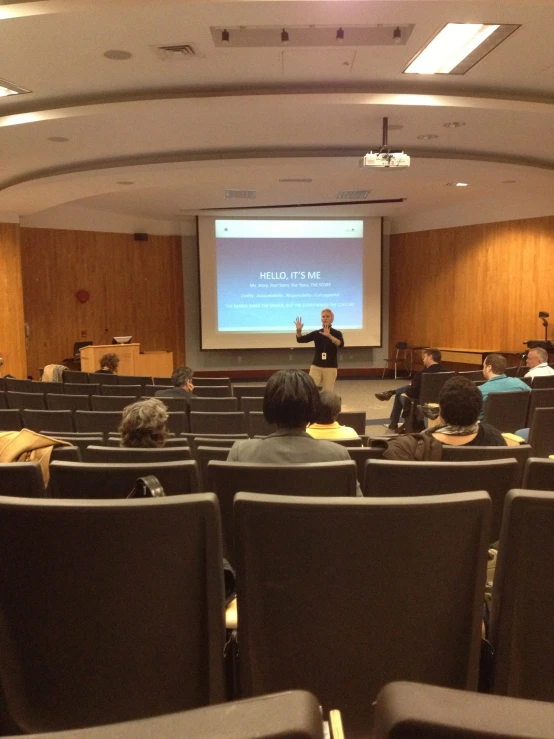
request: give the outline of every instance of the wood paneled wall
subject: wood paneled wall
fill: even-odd
[[[4,360],[4,364],[0,369],[2,375],[11,374],[17,377],[26,377],[26,351],[25,342],[21,263],[20,228],[18,224],[0,223],[0,294],[2,298],[2,308],[0,312],[0,355]]]
[[[38,368],[50,363],[57,363],[73,354],[74,342],[84,340],[109,344],[113,335],[131,335],[141,346],[141,350],[168,350],[173,352],[175,365],[184,363],[184,311],[181,246],[180,236],[150,236],[147,242],[135,241],[132,234],[105,233],[33,228],[21,228],[22,271],[25,318],[31,329],[28,350],[28,372],[38,378]],[[76,299],[77,290],[88,290],[90,300],[83,304]]]
[[[390,265],[390,347],[397,341],[407,341],[413,345],[522,352],[525,348],[522,341],[544,338],[544,330],[538,318],[539,309],[550,312],[552,325],[548,336],[554,341],[554,217],[537,218],[394,235],[391,239]]]

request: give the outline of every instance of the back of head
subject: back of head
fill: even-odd
[[[494,375],[501,375],[505,373],[507,362],[506,358],[502,354],[494,353],[487,356],[484,361],[484,366],[486,367],[490,366],[491,370]]]
[[[193,374],[192,369],[186,366],[179,366],[174,369],[171,378],[171,382],[173,386],[178,387],[183,387],[188,381],[192,380]]]
[[[163,447],[169,434],[167,427],[168,412],[164,403],[156,398],[150,398],[138,401],[124,408],[122,415],[122,420],[118,430],[121,434],[121,443],[123,447],[135,447],[150,448]]]
[[[115,373],[120,361],[118,356],[114,353],[109,353],[102,356],[100,360],[100,365],[101,369],[108,369],[110,372]]]
[[[324,390],[320,392],[320,407],[317,419],[317,423],[324,424],[333,424],[341,410],[341,399],[336,393]]]
[[[438,363],[442,362],[441,361],[442,355],[440,350],[436,348],[425,348],[424,353],[432,358],[433,362]]]
[[[533,350],[540,361],[540,363],[543,363],[548,361],[548,353],[544,348],[540,347],[534,347]]]
[[[320,402],[319,392],[312,378],[303,371],[295,369],[279,370],[270,377],[265,389],[263,407],[264,417],[268,423],[275,423],[278,427],[291,428],[305,428],[307,424],[315,422],[319,414]]]
[[[440,414],[445,423],[455,426],[470,426],[476,423],[482,408],[482,395],[477,386],[465,377],[455,376],[446,382],[440,392],[439,397]]]

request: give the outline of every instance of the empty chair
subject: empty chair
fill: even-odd
[[[356,496],[356,464],[351,461],[312,463],[288,465],[253,464],[238,462],[214,461],[208,463],[208,479],[212,482],[219,501],[223,536],[224,550],[229,558],[233,559],[232,545],[233,539],[233,501],[235,494],[241,491],[264,493],[308,496],[312,495],[325,496]]]
[[[42,393],[48,393],[63,394],[64,390],[64,385],[60,382],[53,382],[31,381],[31,388],[29,392]]]
[[[32,392],[32,384],[31,380],[25,379],[21,379],[5,377],[4,379],[7,392],[8,391],[28,393]]]
[[[554,539],[554,494],[550,492],[511,490],[506,499],[493,590],[490,626],[490,639],[495,652],[492,692],[502,695],[548,701],[554,701],[554,675],[552,668],[554,657],[554,640],[551,635],[554,618],[554,570],[552,566],[552,543]]]
[[[199,377],[195,375],[194,378],[194,383],[195,387],[200,386],[222,386],[226,385],[230,386],[232,380],[228,377]]]
[[[170,437],[165,440],[163,448],[175,448],[173,447],[189,448],[189,439],[182,437]],[[105,446],[116,447],[121,447],[121,438],[119,434],[112,436],[111,433],[105,443]]]
[[[506,739],[544,739],[551,736],[554,723],[554,706],[549,703],[490,695],[411,682],[394,682],[384,687],[377,697],[372,739],[414,739],[418,737],[431,737],[437,739],[490,739],[497,736]]]
[[[140,385],[103,385],[100,387],[101,395],[108,396],[132,396],[138,399],[141,395],[144,388]]]
[[[0,409],[4,409],[7,407],[7,403],[5,393],[5,391],[0,391]]]
[[[484,377],[482,369],[478,370],[458,372],[458,375],[466,378],[472,381],[480,382],[484,380]]]
[[[138,463],[88,463],[54,462],[50,463],[50,496],[58,498],[84,498],[93,499],[126,498],[133,488],[137,478],[147,475],[156,475],[163,487],[166,495],[179,495],[198,491],[199,483],[196,461],[185,460],[159,463],[144,462]]]
[[[366,411],[341,411],[338,415],[337,420],[340,425],[351,427],[359,434],[365,434],[366,430]]]
[[[82,461],[84,452],[89,445],[101,445],[103,442],[103,435],[68,435],[65,433],[60,433],[53,431],[46,431],[42,430],[43,434],[59,440],[66,441],[74,447],[77,447],[80,453],[80,459],[64,459],[57,455],[50,458],[64,461]]]
[[[121,411],[126,407],[136,401],[136,397],[114,396],[92,395],[90,398],[92,411]]]
[[[58,432],[68,431],[70,432],[75,430],[73,419],[73,413],[69,410],[22,410],[22,415],[24,426],[34,431],[39,432],[46,428]]]
[[[116,445],[101,446],[89,445],[83,452],[83,462],[119,464],[120,463],[159,463],[192,459],[192,453],[190,447],[139,448],[114,447]]]
[[[495,427],[502,433],[513,433],[517,430],[525,427],[530,393],[519,391],[513,392],[498,392],[489,394],[484,406],[483,421]]]
[[[251,411],[246,414],[248,427],[248,432],[250,437],[261,436],[267,436],[277,431],[277,426],[266,421],[264,414],[260,411]]]
[[[380,459],[385,451],[385,447],[348,447],[348,451],[350,456],[356,464],[357,470],[357,479],[362,489],[364,489],[365,471],[365,464],[368,459]]]
[[[191,397],[189,402],[190,404],[190,411],[207,412],[227,412],[238,411],[239,409],[238,399],[235,397],[228,396],[230,397]],[[166,401],[165,397],[160,400]]]
[[[89,374],[87,372],[67,370],[63,374],[63,382],[71,384],[72,383],[88,383],[89,378]]]
[[[44,482],[39,462],[22,462],[12,463],[0,463],[0,496],[7,496],[37,498],[44,497],[45,493]]]
[[[46,408],[44,395],[30,392],[25,392],[7,391],[6,397],[8,408],[16,408],[21,410],[26,409],[40,409],[44,410]]]
[[[152,377],[148,376],[133,376],[117,375],[117,385],[139,385],[142,387],[152,384]]]
[[[317,694],[325,715],[330,708],[341,709],[346,734],[368,736],[373,702],[384,684],[398,679],[417,680],[456,688],[477,689],[482,607],[491,506],[489,497],[483,491],[459,495],[393,499],[306,498],[239,493],[234,502],[235,541],[240,631],[240,684],[245,696],[300,686]]]
[[[540,457],[547,457],[554,453],[554,408],[536,408],[532,420],[529,433],[529,443],[532,448],[533,456]]]
[[[507,367],[504,372],[508,377],[517,377],[518,375],[519,366],[515,366],[513,367]]]
[[[521,486],[525,464],[531,452],[531,446],[527,444],[518,446],[473,446],[469,445],[455,446],[444,444],[442,451],[442,461],[461,462],[513,458],[517,460],[518,464],[518,474],[514,482],[515,487]]]
[[[188,432],[190,428],[188,418],[188,414],[185,412],[179,412],[169,411],[168,414],[167,426],[170,432],[178,436]]]
[[[197,456],[197,451],[200,446],[217,447],[224,448],[228,450],[234,445],[235,441],[239,440],[238,438],[233,436],[225,437],[216,437],[212,436],[208,437],[200,437],[193,435],[188,435],[192,437],[190,441],[196,458]],[[245,434],[240,438],[247,438]]]
[[[3,695],[3,712],[25,733],[72,729],[175,712],[225,700],[222,665],[224,642],[224,611],[219,524],[215,495],[206,494],[149,500],[112,501],[0,500],[0,560],[3,566],[0,587],[4,627],[9,633],[0,666],[2,685],[10,687]],[[13,679],[13,665],[21,665],[25,679]]]
[[[263,397],[265,390],[265,385],[243,384],[232,384],[232,394],[239,399],[245,396],[257,397],[261,396]]]
[[[71,446],[55,446],[52,450],[50,460],[50,462],[57,461],[78,462],[82,462],[82,456],[80,448],[71,442]]]
[[[202,491],[212,491],[216,488],[209,468],[209,462],[213,460],[226,461],[228,455],[229,447],[225,446],[210,445],[212,440],[194,440],[196,441],[203,441],[203,445],[198,445],[195,451],[195,455],[199,465],[200,482]]]
[[[514,487],[519,470],[517,461],[513,458],[484,461],[462,462],[429,462],[419,461],[411,462],[370,459],[366,462],[364,486],[364,495],[368,497],[427,496],[449,493],[459,493],[472,490],[486,490],[490,496],[492,501],[491,542],[497,541],[499,536],[505,497],[510,489]]]
[[[345,447],[362,447],[362,440],[359,436],[358,438],[346,439],[341,439],[335,438],[337,439],[331,438],[325,440],[327,440]]]
[[[398,379],[398,368],[406,374],[402,376],[409,377],[411,373],[411,367],[409,367],[407,355],[408,349],[408,344],[403,341],[395,343],[395,356],[391,358],[383,358],[384,366],[382,376],[384,378],[389,368],[389,364],[392,365],[392,369],[394,369],[394,378]]]
[[[66,394],[73,395],[88,395],[99,394],[100,392],[99,383],[78,383],[64,384],[64,390]]]
[[[121,421],[121,412],[109,411],[85,411],[77,410],[74,414],[74,419],[77,431],[82,432],[96,432],[100,431],[106,434],[110,431],[116,431]]]
[[[198,397],[230,397],[232,394],[230,385],[222,385],[214,386],[216,385],[196,386],[195,384],[194,390],[194,394]]]
[[[118,385],[118,379],[117,375],[108,373],[96,372],[94,373],[89,373],[89,382],[92,384],[98,384],[102,385],[105,384]]]
[[[163,386],[152,384],[154,385],[148,385],[142,386],[142,392],[144,396],[149,397],[154,396],[156,392],[160,390],[171,389],[172,385]]]
[[[157,385],[167,387],[172,387],[172,384],[171,377],[153,377],[152,380],[154,385]]]
[[[537,389],[533,388],[530,394],[526,427],[530,427],[535,409],[537,408],[550,407],[554,407],[554,388]]]
[[[72,411],[79,410],[90,410],[90,395],[77,395],[67,394],[61,395],[48,393],[46,396],[46,402],[48,410],[68,410]]]
[[[263,411],[263,396],[242,396],[238,398],[239,404],[239,409],[247,413],[251,411],[255,411],[259,412]]]
[[[0,377],[0,392],[5,392],[6,390],[6,383],[5,379],[6,378]]]
[[[554,375],[548,375],[544,376],[537,376],[532,378],[531,388],[535,389],[539,389],[554,388]]]
[[[230,434],[237,433],[244,433],[246,430],[246,417],[243,411],[227,412],[197,412],[191,411],[189,419],[191,432],[200,435],[207,433],[226,433]]]
[[[215,441],[217,446],[221,443],[227,443],[230,448],[233,445],[235,441],[247,439],[248,437],[247,433],[235,434],[216,434],[208,433],[200,435],[199,434],[187,432],[179,437],[187,439],[191,446],[195,447],[195,440],[198,440],[200,444],[203,441],[210,441],[210,446],[212,441]]]
[[[554,460],[530,457],[526,462],[522,486],[524,489],[533,490],[541,490],[554,491]]]

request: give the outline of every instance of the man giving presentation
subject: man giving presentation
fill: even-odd
[[[301,317],[297,317],[295,321],[296,327],[296,343],[315,343],[315,352],[309,374],[313,379],[317,386],[329,391],[333,391],[337,375],[338,361],[337,349],[344,346],[344,340],[341,332],[331,327],[335,316],[330,309],[326,308],[321,313],[322,331],[314,331],[302,336],[303,321]]]

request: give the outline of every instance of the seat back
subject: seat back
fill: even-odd
[[[26,392],[8,391],[6,394],[6,398],[8,407],[14,409],[40,409],[44,410],[46,408],[44,395],[31,392]]]
[[[99,394],[100,391],[99,384],[90,382],[91,383],[76,383],[64,384],[64,390],[66,394],[71,395],[85,395],[89,396],[95,394]]]
[[[167,426],[170,432],[178,436],[188,432],[190,427],[188,413],[180,411],[173,411],[169,410],[168,415]]]
[[[552,636],[552,624],[554,620],[554,569],[552,565],[552,543],[554,539],[554,494],[550,492],[511,490],[506,499],[493,590],[490,627],[490,639],[495,651],[495,660],[492,692],[502,695],[548,701],[554,701],[554,674],[552,670],[554,659],[554,640]]]
[[[156,398],[162,402],[163,402],[169,412],[175,412],[186,413],[188,418],[189,408],[189,399],[181,397],[160,397]],[[142,396],[145,398],[150,396]]]
[[[50,463],[50,494],[52,498],[93,499],[126,498],[133,488],[137,478],[147,475],[155,475],[159,480],[167,495],[179,495],[197,492],[199,485],[197,463],[191,460],[166,462],[104,463],[86,463],[54,462]]]
[[[550,704],[452,689],[412,682],[394,682],[384,687],[377,697],[372,739],[414,739],[418,737],[431,737],[437,739],[490,739],[497,736],[506,739],[543,739],[551,734],[554,723],[554,706]]]
[[[89,373],[89,382],[93,384],[110,384],[114,385],[118,384],[118,379],[117,375],[109,373],[99,372]]]
[[[240,629],[240,684],[245,696],[278,690],[298,684],[316,693],[325,713],[332,707],[342,710],[346,734],[366,736],[371,722],[371,705],[382,686],[394,679],[414,680],[467,689],[477,689],[482,607],[491,506],[486,492],[404,499],[306,498],[239,493],[234,502],[236,559]]]
[[[30,392],[39,393],[43,394],[47,393],[64,394],[64,388],[63,383],[59,382],[54,382],[32,381],[31,386]]]
[[[194,385],[194,394],[199,397],[230,397],[232,394],[230,385],[214,385],[198,386]]]
[[[195,375],[193,381],[194,387],[201,386],[218,386],[231,385],[231,379],[228,377],[199,377]]]
[[[523,391],[517,391],[513,392],[493,392],[489,394],[484,406],[484,410],[483,421],[490,424],[496,428],[502,433],[513,433],[517,430],[525,427],[530,393]]]
[[[37,498],[42,498],[45,494],[45,488],[40,466],[39,462],[22,462],[12,463],[0,463],[0,496],[7,496]]]
[[[189,420],[191,433],[199,435],[207,433],[224,433],[228,434],[243,433],[246,431],[246,417],[243,411],[225,412],[199,412],[191,411]]]
[[[190,448],[188,439],[181,437],[171,437],[166,439],[164,444],[163,449],[172,448]],[[110,433],[103,446],[105,446],[121,448],[121,437],[119,434],[112,436]]]
[[[484,380],[483,370],[474,370],[472,371],[461,371],[457,373],[460,376],[470,380],[480,382]]]
[[[243,396],[238,398],[239,404],[239,409],[247,413],[252,411],[263,412],[263,396]]]
[[[346,439],[333,438],[325,439],[326,440],[345,447],[363,447],[362,439],[359,437],[356,438]]]
[[[347,447],[349,455],[354,462],[355,460],[357,471],[357,478],[361,488],[364,489],[365,471],[365,464],[368,459],[381,459],[386,447]]]
[[[25,379],[11,378],[7,377],[4,378],[7,391],[19,392],[28,393],[32,392],[32,385],[31,380]]]
[[[0,500],[0,597],[5,641],[0,668],[6,712],[25,733],[71,729],[180,711],[225,700],[222,669],[224,638],[224,610],[219,523],[215,495],[206,494],[147,500],[112,501]],[[25,680],[14,680],[13,665],[23,669]]]
[[[89,375],[87,372],[67,370],[63,372],[63,383],[88,383]]]
[[[213,460],[208,463],[208,478],[212,482],[219,501],[222,525],[224,553],[232,561],[234,556],[232,550],[233,534],[233,501],[235,494],[241,491],[302,496],[356,496],[356,464],[352,461],[314,463],[287,465],[256,464]]]
[[[171,387],[172,385],[171,377],[153,377],[152,380],[153,384],[167,387]]]
[[[113,411],[85,411],[77,410],[74,414],[74,418],[77,431],[82,432],[96,432],[100,431],[106,434],[110,431],[116,431],[121,421],[121,412]]]
[[[70,446],[54,446],[51,453],[50,461],[82,462],[82,455],[79,447],[69,440]]]
[[[20,409],[0,409],[0,431],[18,431],[23,428],[23,424]]]
[[[554,375],[547,375],[545,376],[537,376],[532,378],[532,382],[531,387],[534,389],[539,389],[554,388]]]
[[[455,376],[455,372],[435,372],[433,373],[423,373],[421,377],[421,385],[418,402],[419,404],[432,403],[437,403],[440,391],[445,383],[452,377]]]
[[[136,397],[132,396],[128,397],[122,396],[115,396],[93,395],[90,398],[92,411],[121,411],[126,407],[136,401]]]
[[[257,397],[264,396],[265,390],[265,384],[237,384],[233,383],[232,388],[232,394],[239,399],[246,396]]]
[[[142,392],[144,396],[149,397],[154,396],[157,391],[171,388],[171,385],[166,386],[162,386],[153,384],[154,385],[148,385],[142,386]]]
[[[209,463],[213,460],[226,461],[229,451],[229,446],[208,446],[211,440],[202,440],[205,445],[199,445],[196,449],[195,455],[199,465],[199,471],[202,491],[211,491],[215,490],[215,484],[210,473]]]
[[[533,417],[529,433],[529,442],[533,451],[533,456],[540,457],[547,457],[554,453],[554,407],[552,408],[536,408]]]
[[[138,385],[103,385],[100,387],[101,395],[108,396],[121,396],[134,397],[137,399],[142,396],[143,386],[136,384]]]
[[[453,446],[444,444],[443,446],[441,459],[444,461],[457,462],[482,461],[487,460],[515,458],[518,463],[518,473],[514,483],[515,488],[521,486],[525,464],[532,450],[529,444],[517,446],[473,446],[469,445],[459,446]]]
[[[366,411],[341,411],[336,419],[340,425],[351,427],[359,434],[366,434]]]
[[[69,410],[23,410],[22,413],[23,422],[25,427],[34,431],[41,432],[44,428],[58,432],[68,431],[71,432],[75,430],[73,420],[73,413]]]
[[[83,454],[83,462],[118,464],[123,463],[159,463],[192,459],[192,453],[190,447],[142,448],[126,448],[112,445],[102,446],[90,445],[85,450]]]
[[[228,397],[194,397],[190,398],[190,411],[199,412],[231,412],[239,410],[238,399],[234,397],[230,396]]]
[[[251,411],[246,414],[248,426],[248,433],[250,437],[261,436],[267,436],[277,431],[277,425],[268,423],[265,418],[263,412],[259,411]]]
[[[498,540],[505,498],[509,490],[514,487],[518,474],[518,462],[513,458],[482,461],[458,462],[391,461],[370,459],[366,463],[364,495],[368,497],[428,496],[469,491],[484,490],[490,495],[492,502],[491,543]]]
[[[86,394],[84,395],[77,395],[67,394],[61,395],[48,393],[46,396],[46,400],[47,408],[52,411],[67,410],[73,411],[78,410],[90,410],[90,396]]]
[[[518,372],[520,368],[519,366],[515,366],[513,367],[509,367],[505,369],[504,374],[505,374],[509,377],[516,377],[518,376]]]
[[[554,388],[537,389],[533,388],[530,394],[527,419],[525,427],[530,427],[535,409],[537,408],[550,407],[554,407]]]
[[[526,462],[523,479],[522,488],[529,490],[539,490],[554,491],[554,460],[531,457]]]
[[[59,461],[82,461],[85,450],[90,445],[101,445],[103,442],[103,435],[71,435],[66,432],[42,431],[46,435],[70,443],[73,447],[77,447],[80,453],[80,459],[64,459],[53,451],[52,461],[58,460]]]
[[[117,385],[139,385],[143,387],[147,385],[153,384],[152,377],[148,376],[133,376],[117,375]]]
[[[7,406],[6,396],[5,391],[0,390],[0,409],[5,409]]]

